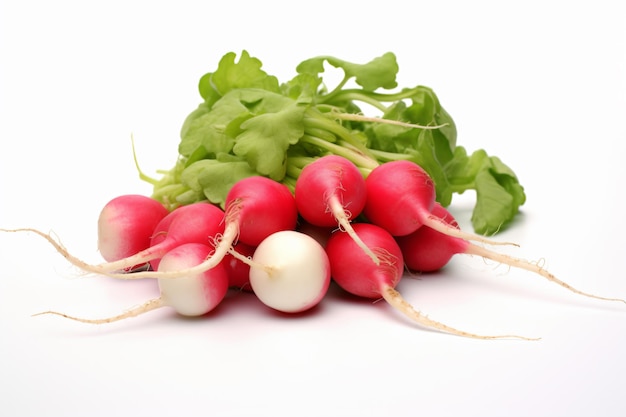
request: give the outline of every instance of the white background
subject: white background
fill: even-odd
[[[119,1],[95,2],[61,1],[2,1],[0,12],[0,228],[31,226],[56,233],[73,254],[97,262],[96,219],[102,206],[117,194],[152,192],[149,185],[139,180],[132,162],[130,135],[135,137],[140,163],[148,174],[173,166],[182,119],[200,102],[196,84],[201,75],[214,69],[224,52],[246,50],[263,61],[265,70],[286,81],[301,60],[322,54],[362,63],[389,50],[397,53],[400,86],[430,85],[458,124],[459,144],[471,151],[482,147],[515,169],[529,196],[516,223],[499,237],[522,244],[510,253],[531,260],[543,259],[549,270],[578,288],[607,296],[626,297],[624,189],[626,124],[626,22],[618,1],[442,2],[423,1],[205,2]],[[513,333],[543,337],[539,342],[472,340],[429,331],[415,326],[382,302],[349,300],[336,290],[313,312],[292,318],[274,314],[248,294],[231,294],[214,314],[198,320],[182,319],[166,308],[123,322],[99,326],[76,323],[55,316],[30,317],[48,308],[84,317],[112,316],[157,294],[154,282],[122,282],[104,278],[74,279],[75,271],[44,241],[33,235],[0,234],[0,415],[13,416],[433,416],[623,416],[626,367],[626,305],[595,301],[568,292],[530,273],[459,255],[440,275],[404,280],[398,288],[408,300],[433,318],[462,329],[485,334]],[[473,194],[457,197],[451,209],[468,229]]]

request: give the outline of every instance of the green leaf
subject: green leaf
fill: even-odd
[[[186,136],[190,126],[192,122],[198,118],[198,117],[202,116],[210,111],[210,108],[203,102],[193,111],[188,115],[184,121],[180,131],[180,136],[181,138]]]
[[[453,194],[475,189],[477,198],[472,221],[476,233],[494,234],[513,219],[526,199],[523,189],[512,170],[499,159],[480,149],[469,155],[463,147],[457,145],[456,125],[431,88],[420,86],[393,91],[379,91],[397,87],[398,65],[394,53],[387,53],[364,64],[357,64],[330,56],[317,56],[302,62],[296,67],[297,74],[284,85],[263,70],[261,61],[251,56],[244,50],[239,57],[233,52],[225,54],[214,71],[208,72],[199,79],[198,89],[204,101],[186,117],[181,128],[178,159],[174,168],[163,173],[163,178],[154,185],[153,195],[172,208],[204,198],[222,205],[229,189],[238,180],[251,175],[264,175],[293,187],[302,167],[293,164],[330,153],[344,155],[357,163],[365,174],[378,162],[401,159],[409,159],[421,165],[435,181],[438,202],[444,205],[451,203]],[[436,129],[425,129],[391,124],[367,118],[356,119],[344,116],[361,113],[361,103],[369,105],[381,112],[384,119],[418,125],[443,126]],[[344,77],[330,92],[321,76],[329,66],[343,71]]]
[[[435,150],[434,139],[432,130],[421,130],[418,135],[416,145],[413,150],[407,153],[414,155],[411,159],[419,165],[430,175],[434,182],[436,187],[436,198],[438,202],[445,206],[450,204],[452,197],[452,191],[449,185],[446,173],[445,174],[444,165],[439,159]]]
[[[471,220],[474,230],[479,234],[491,235],[496,233],[508,225],[518,212],[520,206],[524,204],[526,197],[523,189],[514,173],[496,157],[490,157],[477,174],[475,180],[475,187],[477,199]]]
[[[238,121],[239,125],[243,120],[252,116],[247,107],[237,100],[226,98],[217,101],[211,110],[205,112],[199,111],[195,118],[188,118],[188,121],[184,127],[179,145],[179,154],[185,156],[189,156],[199,148],[203,148],[205,152],[210,158],[220,152],[230,152],[234,144],[235,140],[234,136],[229,135],[228,128],[234,121]],[[200,109],[205,108],[201,106]]]
[[[242,132],[237,138],[233,150],[234,154],[242,157],[260,174],[271,178],[277,181],[281,181],[285,175],[287,152],[289,146],[297,143],[304,133],[303,120],[305,108],[294,103],[274,113],[265,113],[252,117],[241,124]]]
[[[321,85],[322,80],[320,77],[307,73],[297,75],[289,81],[281,86],[281,90],[282,94],[302,104],[309,104],[313,102]]]
[[[432,90],[426,87],[417,87],[409,97],[411,101],[410,105],[401,99],[391,105],[383,115],[383,119],[398,121],[424,126],[443,126],[437,129],[431,130],[433,149],[440,163],[444,165],[452,160],[457,137],[455,124],[450,116],[440,104],[438,99]],[[393,125],[382,123],[371,123],[366,129],[372,147],[390,152],[406,152],[417,149],[417,142],[423,129]]]
[[[365,64],[360,64],[352,63],[330,56],[320,56],[308,59],[300,63],[296,69],[299,74],[310,74],[317,75],[324,72],[324,62],[328,62],[331,65],[337,68],[341,68],[344,72],[346,80],[354,77],[357,84],[367,91],[374,91],[379,88],[390,89],[397,87],[396,75],[399,69],[395,55],[391,51]]]
[[[205,74],[200,80],[199,85],[199,93],[210,106],[221,97],[230,91],[241,88],[258,88],[278,93],[280,91],[278,79],[262,70],[262,62],[258,59],[250,56],[248,52],[244,50],[241,54],[239,61],[235,62],[236,54],[232,52],[225,54],[221,59],[215,72]]]
[[[511,209],[513,202],[513,198],[497,181],[488,171],[480,171],[475,180],[476,184],[477,201],[472,214],[471,220],[474,230],[480,234],[490,235],[494,234],[502,228],[506,222],[510,221]]]
[[[189,179],[195,179],[194,190],[200,190],[205,198],[212,203],[220,205],[224,210],[226,196],[234,184],[240,180],[251,176],[258,175],[254,169],[252,169],[246,161],[232,159],[228,160],[210,159],[206,159],[197,162],[188,168],[183,174],[188,172]]]

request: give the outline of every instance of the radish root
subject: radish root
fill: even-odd
[[[341,230],[346,232],[355,242],[373,261],[377,266],[380,265],[380,261],[376,255],[361,239],[355,232],[350,223],[350,221],[344,207],[339,200],[336,194],[334,194],[328,198],[328,205],[333,215],[338,222]]]
[[[34,314],[33,316],[48,315],[56,315],[79,322],[93,324],[102,324],[109,323],[137,316],[144,313],[157,309],[164,306],[163,298],[159,297],[148,301],[141,305],[116,316],[100,319],[88,319],[72,316],[67,314],[54,311],[47,311]]]
[[[434,215],[430,214],[424,219],[424,225],[446,235],[455,237],[467,240],[479,242],[492,245],[506,245],[519,247],[519,244],[512,242],[503,242],[497,241],[471,233],[465,232],[447,223],[442,219]]]
[[[382,295],[385,300],[391,305],[411,319],[424,327],[435,329],[442,332],[453,334],[459,336],[485,340],[498,339],[519,339],[533,341],[539,340],[541,338],[532,338],[514,335],[497,335],[493,336],[485,335],[480,335],[459,330],[431,319],[420,312],[413,307],[402,297],[400,293],[391,286],[388,285],[383,288]]]
[[[25,232],[29,232],[34,233],[42,237],[48,241],[65,259],[73,265],[85,271],[92,272],[99,272],[97,271],[93,271],[93,267],[87,263],[69,253],[69,252],[61,242],[56,240],[52,235],[33,228],[2,229],[0,231],[5,232],[14,233]]]
[[[565,288],[570,291],[578,294],[584,296],[601,300],[622,302],[626,304],[626,300],[618,298],[612,298],[604,297],[584,292],[575,288],[561,280],[538,264],[504,254],[498,253],[477,245],[469,244],[465,252],[466,254],[475,255],[514,267],[524,269],[538,274],[550,281]]]

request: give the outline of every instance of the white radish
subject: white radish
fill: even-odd
[[[273,234],[262,241],[255,250],[252,260],[242,257],[231,249],[231,253],[250,265],[250,284],[253,291],[262,303],[271,308],[286,313],[296,313],[305,311],[315,306],[322,300],[330,285],[330,264],[324,248],[313,238],[305,234],[295,231],[281,231]]]

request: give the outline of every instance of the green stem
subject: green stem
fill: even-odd
[[[153,178],[145,174],[140,167],[138,162],[136,150],[134,141],[134,137],[131,133],[131,141],[132,153],[135,166],[141,180],[146,182],[154,186],[158,183],[159,180]]]
[[[295,169],[301,170],[307,165],[316,160],[316,158],[314,157],[302,156],[291,156],[287,158],[287,168],[292,167]],[[299,172],[298,175],[295,175],[296,179],[299,176]]]
[[[295,178],[290,176],[291,175],[286,175],[281,181],[282,183],[288,187],[292,194],[296,193],[295,192],[295,186],[296,180]]]
[[[374,159],[370,154],[369,149],[361,142],[347,129],[339,123],[327,117],[317,109],[309,108],[303,120],[306,134],[311,133],[311,128],[324,130],[332,133],[351,145],[362,154],[372,159]]]
[[[319,138],[325,140],[329,142],[337,142],[337,136],[331,132],[325,129],[317,127],[311,126],[305,126],[305,133]]]
[[[159,201],[160,201],[168,207],[168,209],[172,210],[180,205],[177,201],[177,197],[183,194],[190,189],[184,185],[180,183],[172,183],[154,189],[151,197]]]
[[[350,78],[351,77],[345,76],[344,77],[332,91],[322,97],[322,101],[332,100],[333,97],[339,94],[343,91],[342,89],[343,87],[347,82]]]
[[[364,155],[359,152],[347,147],[328,142],[316,137],[305,134],[300,139],[301,142],[305,142],[330,152],[336,155],[342,156],[351,161],[358,167],[360,167],[372,169],[379,165],[375,159],[368,156]]]
[[[409,160],[413,158],[413,156],[408,154],[398,153],[383,151],[375,149],[370,149],[370,151],[379,161],[383,161],[385,162],[389,161],[404,160]]]
[[[360,89],[346,89],[334,94],[331,98],[336,101],[359,101],[367,103],[376,107],[384,111],[387,108],[381,104],[387,102],[394,102],[412,97],[424,87],[420,86],[408,89],[404,89],[395,93],[384,93],[366,92]],[[322,96],[320,103],[327,103],[331,101],[327,98],[331,95]]]
[[[286,167],[286,176],[288,176],[293,178],[297,178],[299,177],[301,172],[302,172],[302,168],[298,167],[298,166],[293,164],[288,160]]]
[[[340,112],[341,111],[335,111],[333,112],[325,113],[328,118],[349,121],[353,121],[371,123],[386,124],[410,128],[432,130],[439,129],[448,125],[449,124],[435,125],[422,125],[399,121],[400,120],[387,119],[379,117],[371,117],[360,114]]]

